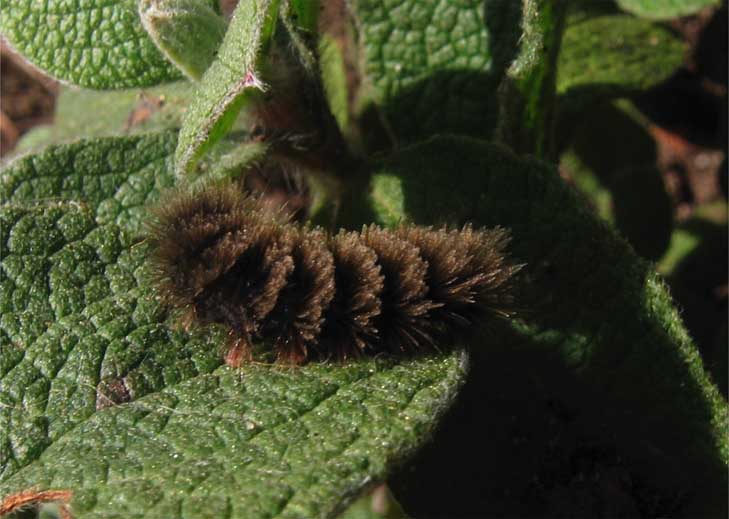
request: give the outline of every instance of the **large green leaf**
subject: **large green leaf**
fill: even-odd
[[[535,161],[520,159],[500,146],[445,136],[406,149],[381,163],[372,181],[372,206],[378,220],[389,225],[405,219],[423,224],[446,221],[506,226],[512,230],[514,256],[527,264],[523,297],[525,325],[495,330],[493,336],[479,341],[493,345],[487,349],[474,346],[474,371],[457,412],[421,463],[410,492],[398,495],[411,514],[449,513],[467,515],[488,510],[507,515],[528,514],[527,504],[549,510],[548,486],[565,483],[549,471],[563,470],[577,481],[581,462],[574,459],[585,447],[598,445],[613,453],[613,463],[627,465],[626,472],[636,483],[645,514],[662,514],[661,508],[650,509],[650,501],[681,498],[672,513],[695,517],[704,514],[721,516],[726,505],[727,405],[704,371],[697,349],[687,334],[660,277],[582,203],[552,168]],[[588,511],[562,508],[552,515],[595,514],[597,507]],[[439,478],[429,479],[431,474],[450,474],[447,485]],[[537,503],[529,502],[530,490],[540,495]],[[578,496],[568,493],[565,502],[574,505]],[[510,424],[502,435],[493,428]],[[474,452],[474,441],[482,447]]]
[[[143,247],[132,247],[131,235],[112,224],[100,225],[95,222],[93,211],[75,202],[56,202],[29,209],[14,205],[3,207],[0,218],[2,255],[0,277],[2,316],[0,320],[0,423],[0,478],[5,479],[38,458],[45,449],[99,409],[140,396],[216,368],[220,363],[218,352],[224,335],[190,336],[172,330],[163,324],[164,313],[144,276],[146,257]]]
[[[96,386],[103,379],[112,379],[123,371],[139,396],[157,387],[166,376],[173,382],[216,367],[219,363],[214,354],[214,343],[207,340],[192,341],[188,348],[181,336],[159,328],[152,298],[138,307],[147,309],[135,316],[119,316],[124,325],[113,329],[113,311],[139,298],[140,287],[137,270],[144,258],[132,253],[137,249],[122,250],[139,231],[145,216],[144,206],[156,199],[160,191],[172,185],[171,158],[176,140],[174,134],[98,140],[52,147],[41,154],[18,159],[3,170],[0,185],[0,201],[21,207],[25,204],[71,201],[86,210],[54,222],[51,216],[39,224],[49,233],[59,226],[56,239],[49,241],[48,247],[56,247],[65,237],[104,236],[93,226],[120,226],[124,233],[109,241],[110,248],[101,262],[93,245],[78,243],[71,248],[70,264],[68,253],[57,257],[58,265],[50,283],[49,260],[13,258],[5,240],[0,251],[2,263],[2,332],[0,346],[2,363],[0,389],[5,395],[14,379],[36,382],[36,386],[21,389],[15,396],[53,387],[75,387],[77,379],[89,385],[78,389],[76,398],[66,400],[59,394],[38,417],[28,415],[23,408],[6,408],[5,421],[22,417],[27,435],[20,435],[10,427],[0,428],[2,451],[2,474],[7,475],[34,458],[42,448],[81,418],[93,412],[96,405]],[[73,270],[76,261],[78,272],[68,280],[76,285],[74,289],[54,291],[65,270]],[[68,373],[58,378],[59,363],[53,357],[64,353],[72,355]],[[89,312],[103,310],[106,303],[109,313],[95,325],[88,324]],[[176,358],[186,360],[187,365],[165,367],[165,358]],[[97,348],[97,354],[75,347],[82,339]],[[26,262],[39,270],[37,279],[22,271]],[[108,333],[95,337],[96,327],[105,327],[104,320],[110,321]],[[7,241],[10,232],[9,223],[4,220],[2,230]],[[102,354],[108,355],[108,363],[101,369],[98,363]],[[60,420],[56,426],[45,414]],[[24,218],[28,225],[35,225],[33,218]],[[178,351],[163,351],[172,344]],[[96,310],[84,309],[94,302]],[[22,240],[19,226],[14,232]],[[65,211],[56,208],[56,216]],[[16,443],[11,451],[11,438]]]
[[[262,74],[268,47],[276,26],[280,0],[242,0],[237,6],[217,58],[204,74],[197,94],[184,117],[176,154],[177,168],[180,173],[189,173],[199,158],[229,130],[240,110],[266,89],[266,79]]]
[[[16,48],[33,63],[53,76],[81,86],[99,89],[106,89],[147,86],[176,79],[181,76],[176,68],[163,57],[145,31],[138,16],[135,0],[113,0],[102,2],[51,0],[40,2],[33,0],[13,0],[3,4],[3,15],[0,19],[0,30]]]
[[[317,363],[299,369],[255,364],[236,371],[221,366],[226,340],[224,330],[214,328],[189,334],[176,329],[149,283],[148,248],[138,232],[146,206],[173,177],[169,158],[175,143],[174,134],[95,140],[50,148],[42,154],[18,160],[3,172],[0,230],[0,500],[22,490],[62,489],[71,491],[73,517],[148,516],[293,517],[329,515],[341,509],[364,488],[382,479],[428,438],[464,378],[466,357],[461,351],[428,358],[364,360],[343,365]]]
[[[441,0],[426,2],[418,0],[355,0],[350,6],[358,31],[359,61],[361,81],[360,108],[365,118],[373,110],[381,115],[385,126],[384,131],[391,139],[408,141],[435,133],[454,132],[483,136],[490,135],[496,125],[498,108],[495,92],[507,68],[517,55],[521,33],[520,23],[522,6],[520,1],[480,0]]]
[[[720,4],[721,0],[617,0],[618,5],[625,10],[642,17],[662,20],[684,16],[691,15],[708,6],[716,6]]]
[[[269,367],[256,367],[237,372],[224,368],[128,404],[123,404],[98,413],[48,448],[38,461],[5,483],[1,491],[33,487],[73,489],[73,517],[193,517],[255,518],[260,517],[329,517],[371,481],[384,478],[392,464],[418,444],[450,399],[462,371],[455,356],[394,365],[371,361],[340,367],[314,366],[291,372]]]

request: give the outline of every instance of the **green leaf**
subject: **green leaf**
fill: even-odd
[[[670,77],[684,62],[685,44],[675,35],[666,29],[648,21],[621,14],[600,14],[596,16],[578,12],[569,19],[565,32],[558,61],[557,90],[559,95],[555,142],[552,154],[555,159],[568,146],[577,126],[591,119],[596,106],[611,99],[632,96],[656,85]]]
[[[575,22],[569,23],[565,31],[558,63],[557,91],[561,94],[569,93],[588,88],[598,89],[619,96],[648,88],[664,80],[683,63],[685,48],[680,39],[666,29],[652,23],[625,15],[604,15],[585,19],[577,17]]]
[[[139,0],[139,13],[144,27],[162,53],[186,75],[193,80],[199,79],[214,60],[225,33],[227,25],[224,19],[214,11],[212,7],[198,0]]]
[[[309,81],[317,81],[317,63],[315,38],[317,27],[318,14],[320,9],[319,0],[292,0],[285,4],[280,13],[282,23],[286,28],[292,49],[294,49],[300,64],[309,77]]]
[[[682,310],[682,318],[699,347],[706,365],[726,399],[729,389],[727,372],[729,368],[727,341],[727,312],[717,294],[719,286],[726,282],[726,259],[729,255],[727,239],[729,208],[724,200],[696,207],[689,218],[679,223],[671,237],[670,246],[656,267],[666,277],[674,297]]]
[[[266,89],[262,68],[266,55],[266,50],[275,30],[280,0],[242,0],[237,6],[224,40],[220,48],[218,58],[204,74],[197,94],[184,117],[176,153],[177,169],[180,174],[189,173],[202,155],[221,139],[232,125],[240,110]]]
[[[718,6],[722,0],[617,0],[618,5],[623,9],[635,15],[651,19],[664,20],[693,14],[704,8],[711,6]]]
[[[37,151],[56,140],[56,136],[53,125],[37,125],[23,134],[13,150],[4,157],[7,160],[15,156],[21,155],[31,151]]]
[[[93,212],[75,202],[44,204],[30,210],[16,205],[1,206],[0,219],[2,255],[0,277],[2,315],[0,327],[0,479],[5,479],[32,462],[51,444],[99,409],[140,396],[163,387],[214,369],[221,364],[218,353],[224,337],[223,333],[192,336],[173,331],[163,323],[164,312],[144,275],[145,247],[134,247],[131,235],[112,224],[100,225],[95,222]]]
[[[79,0],[49,0],[42,2],[34,0],[14,0],[3,5],[3,15],[0,19],[0,29],[14,47],[34,64],[55,77],[81,86],[98,89],[109,89],[148,86],[180,78],[176,68],[163,57],[145,31],[138,16],[135,0],[115,0],[104,2],[86,2]]]
[[[686,516],[717,515],[726,507],[727,405],[703,369],[696,347],[688,336],[660,277],[599,219],[589,212],[553,168],[532,160],[518,158],[504,148],[464,138],[442,137],[408,148],[381,162],[371,183],[372,207],[379,221],[389,226],[405,219],[421,224],[468,221],[485,226],[502,225],[512,230],[514,257],[526,263],[523,303],[525,323],[482,340],[492,345],[488,350],[474,346],[474,372],[461,407],[423,460],[409,498],[396,492],[409,514],[436,513],[445,502],[466,517],[487,506],[512,516],[525,503],[537,475],[547,484],[556,482],[547,472],[559,462],[569,470],[571,453],[585,447],[573,442],[565,451],[549,451],[569,438],[586,438],[588,445],[602,445],[628,465],[631,476],[667,500],[681,494]],[[514,429],[530,440],[526,452],[514,442]],[[495,434],[492,429],[503,422],[514,423],[512,433]],[[450,480],[445,487],[441,478],[430,474],[448,474]],[[482,456],[472,450],[475,441],[482,445]],[[559,426],[544,428],[557,416]],[[470,509],[459,500],[469,495]]]
[[[189,334],[179,330],[160,303],[149,279],[148,247],[137,233],[147,205],[173,176],[170,161],[175,134],[84,141],[47,149],[43,154],[16,160],[3,174],[0,219],[0,497],[30,489],[69,489],[73,494],[71,506],[74,517],[108,517],[121,512],[125,517],[173,516],[260,517],[312,517],[336,514],[370,485],[381,480],[427,439],[464,380],[467,357],[461,351],[425,358],[364,360],[347,364],[313,364],[300,368],[253,364],[237,371],[221,366],[226,342],[226,331],[215,327]],[[48,198],[74,201],[33,203]]]
[[[327,34],[323,34],[320,39],[318,49],[319,59],[323,86],[330,109],[341,131],[347,131],[350,122],[348,100],[349,93],[347,87],[346,66],[340,49],[335,40]]]
[[[320,0],[289,0],[289,6],[298,27],[302,30],[312,32],[316,32],[320,6]]]
[[[501,79],[517,53],[520,36],[521,3],[516,1],[487,0],[441,0],[426,2],[419,0],[355,0],[350,6],[358,32],[360,58],[357,63],[362,82],[359,115],[368,120],[384,120],[382,132],[392,140],[409,141],[436,133],[452,132],[483,136],[490,135],[497,123],[498,105],[495,93]],[[379,117],[367,117],[373,110]]]
[[[195,86],[188,82],[179,82],[147,89],[139,89],[108,91],[81,90],[73,87],[61,87],[56,103],[56,109],[53,125],[38,127],[24,136],[14,151],[17,154],[29,151],[39,151],[46,145],[70,142],[81,138],[132,135],[180,128],[183,115],[194,95]],[[240,134],[232,135],[238,130],[247,130],[247,122],[239,121],[234,126],[229,139],[230,143],[240,142]],[[252,146],[250,142],[242,141],[241,146]],[[209,162],[215,163],[216,158],[211,156]],[[226,149],[215,150],[225,154]]]
[[[613,223],[642,257],[657,261],[668,247],[673,227],[673,205],[666,190],[662,176],[656,165],[658,160],[655,141],[649,132],[648,123],[639,113],[633,105],[625,100],[595,104],[590,112],[575,128],[571,141],[560,159],[560,167],[583,193],[589,197],[599,215]]]
[[[160,192],[174,184],[174,176],[172,172],[172,157],[176,143],[176,133],[169,132],[131,137],[84,140],[68,145],[51,146],[39,154],[19,158],[3,170],[0,185],[0,202],[18,204],[49,201],[74,201],[85,205],[99,224],[116,224],[131,234],[139,233],[146,214],[146,205],[156,200]]]
[[[146,89],[135,89],[108,91],[99,91],[80,89],[73,87],[61,87],[57,98],[53,126],[44,126],[41,135],[26,134],[18,146],[17,151],[37,150],[46,144],[66,142],[82,138],[134,134],[175,128],[179,128],[182,116],[192,98],[194,88],[189,82],[179,82]]]
[[[699,250],[705,248],[714,253],[727,246],[719,238],[729,224],[729,208],[726,202],[718,201],[696,207],[689,218],[679,223],[671,238],[671,244],[665,255],[661,259],[657,266],[658,271],[667,276],[672,276],[685,269],[684,263],[693,256],[709,256],[708,251]]]
[[[568,2],[564,0],[524,0],[523,5],[522,35],[519,53],[509,68],[500,88],[501,111],[497,138],[519,153],[531,153],[543,158],[551,148],[551,136],[555,99],[556,63],[563,30]]]
[[[119,138],[86,139],[71,144],[50,146],[41,153],[19,158],[4,168],[0,185],[0,202],[24,203],[63,200],[71,200],[81,203],[95,214],[96,221],[103,224],[114,223],[132,234],[139,233],[147,214],[147,206],[155,202],[161,192],[175,184],[172,158],[177,140],[175,131],[161,133]],[[194,182],[207,182],[215,179],[240,177],[248,171],[247,166],[259,160],[267,151],[267,146],[256,142],[226,143],[200,167],[201,174]]]
[[[147,214],[147,206],[174,183],[172,159],[177,137],[172,132],[156,135],[88,140],[72,144],[50,147],[41,154],[20,158],[3,170],[0,185],[0,202],[16,206],[60,200],[72,201],[85,209],[83,222],[91,228],[93,222],[101,226],[117,225],[126,234],[125,242],[138,235]],[[140,313],[121,312],[120,321],[139,323],[124,334],[125,327],[108,333],[99,344],[106,345],[107,363],[101,373],[95,373],[97,358],[82,350],[74,353],[80,359],[75,362],[96,377],[92,390],[102,380],[116,380],[124,373],[126,386],[132,393],[140,396],[159,387],[165,380],[173,383],[218,366],[220,362],[217,353],[222,337],[186,342],[181,335],[166,329],[160,331],[154,313],[159,311],[148,286],[143,289],[137,271],[144,261],[133,246],[115,266],[78,266],[81,276],[97,271],[93,279],[97,286],[111,285],[114,294],[102,300],[109,302],[107,320],[116,307],[129,307],[131,296],[141,300],[140,292],[149,300],[137,304]],[[53,311],[53,299],[61,309],[70,306],[80,312],[95,311],[82,308],[85,303],[95,303],[96,299],[87,299],[83,287],[51,294],[47,290],[54,285],[46,281],[35,281],[21,290],[13,291],[11,285],[4,286],[0,304],[19,303],[15,313],[3,308],[0,326],[0,358],[7,363],[0,366],[0,376],[4,376],[19,361],[14,377],[22,378],[38,371],[34,366],[53,364],[52,356],[72,348],[81,339],[93,338],[94,326],[82,327],[77,333],[72,317]],[[37,445],[49,442],[47,417],[27,419],[28,437],[19,439],[15,451],[34,453]],[[84,399],[66,402],[61,400],[48,408],[50,412],[84,418],[95,410],[96,396],[88,393]],[[25,458],[15,453],[16,463],[10,463],[7,439],[13,430],[1,427],[5,437],[0,439],[3,472],[15,470],[17,463],[25,463]],[[81,368],[77,366],[58,385],[69,385]],[[55,323],[50,331],[43,332],[44,328],[62,314],[69,324]],[[4,245],[0,249],[0,258],[11,265],[14,260],[6,257],[7,250]],[[51,373],[38,383],[41,388],[53,383]],[[20,346],[34,340],[40,341],[38,345],[25,348]],[[180,360],[180,366],[165,366],[166,361]],[[5,379],[0,388],[7,387],[11,379]],[[31,313],[22,305],[33,304]],[[30,293],[34,295],[34,302],[29,302]],[[84,313],[81,322],[90,318]],[[75,335],[66,334],[69,327]],[[99,302],[97,311],[104,306]]]

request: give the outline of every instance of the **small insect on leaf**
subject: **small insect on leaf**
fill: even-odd
[[[401,354],[436,348],[440,340],[477,329],[476,323],[511,316],[516,306],[514,297],[516,276],[521,267],[510,260],[506,250],[511,236],[502,228],[489,229],[401,226],[390,231],[370,224],[357,233],[341,231],[336,235],[291,222],[283,212],[272,211],[258,199],[244,194],[239,185],[210,185],[201,191],[172,194],[158,206],[150,232],[156,285],[166,304],[183,311],[185,325],[219,323],[228,327],[234,344],[227,358],[237,364],[249,358],[254,340],[270,344],[279,362],[298,364],[313,358],[345,359],[362,354],[394,353]]]

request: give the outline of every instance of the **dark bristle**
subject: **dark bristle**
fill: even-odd
[[[233,332],[247,338],[256,333],[261,322],[274,306],[278,295],[293,267],[290,251],[292,244],[281,238],[284,224],[273,213],[260,211],[255,200],[244,196],[233,184],[191,193],[179,193],[169,198],[156,209],[150,235],[150,241],[154,252],[152,257],[159,288],[166,302],[171,306],[186,309],[188,320],[196,320],[202,323],[221,323],[230,327]]]
[[[491,316],[506,317],[512,316],[515,311],[516,275],[524,265],[512,263],[506,251],[511,239],[509,232],[502,228],[475,230],[468,225],[459,234],[457,239],[461,245],[474,258],[468,268],[469,275],[477,279],[472,288],[474,295],[474,303],[470,307],[470,313],[480,318]]]
[[[199,319],[204,322],[216,322],[228,325],[237,333],[250,337],[257,334],[263,321],[274,307],[280,292],[287,282],[287,278],[293,270],[293,260],[290,255],[292,244],[282,236],[280,229],[269,223],[253,221],[250,229],[229,235],[219,242],[220,248],[209,249],[210,255],[201,255],[198,268],[202,274],[214,270],[209,262],[217,256],[225,255],[226,259],[229,253],[220,249],[228,248],[239,252],[236,260],[206,286],[195,293],[192,304]]]
[[[251,200],[243,197],[231,186],[222,186],[218,189],[209,189],[196,193],[175,193],[154,209],[149,240],[154,252],[153,260],[157,269],[156,274],[163,288],[162,292],[173,306],[184,306],[192,304],[195,294],[228,269],[240,254],[240,250],[229,245],[234,242],[245,248],[244,229],[256,228],[251,223],[261,218]]]
[[[332,254],[327,247],[324,232],[317,230],[313,231],[299,230],[292,234],[294,243],[291,254],[293,258],[294,270],[287,283],[280,293],[275,307],[268,316],[264,334],[273,338],[278,359],[290,363],[299,363],[305,360],[308,355],[309,346],[315,343],[320,333],[323,313],[328,307],[334,295],[334,262]]]
[[[250,288],[251,295],[248,299],[248,305],[250,313],[256,322],[255,331],[256,333],[270,312],[274,309],[281,291],[286,287],[289,277],[294,270],[294,261],[292,254],[294,243],[293,230],[286,228],[282,230],[271,228],[269,237],[262,239],[260,243],[267,243],[260,264],[249,263],[242,275],[256,269],[263,273],[267,273],[262,284],[256,285],[251,283]],[[236,275],[231,275],[232,279],[246,276]]]
[[[168,197],[155,212],[149,240],[157,286],[164,303],[183,311],[188,324],[221,324],[229,328],[231,347],[225,361],[234,366],[251,359],[251,343],[264,339],[270,343],[279,362],[298,365],[312,358],[344,359],[363,354],[409,353],[452,343],[453,334],[475,328],[490,319],[512,316],[515,305],[515,275],[521,267],[512,263],[507,253],[510,236],[503,228],[475,230],[469,226],[458,229],[404,226],[392,231],[373,226],[364,227],[361,233],[341,232],[334,236],[290,222],[281,212],[268,210],[265,202],[245,195],[238,186],[214,185],[202,191]]]
[[[361,236],[357,233],[343,231],[330,239],[329,246],[333,255],[335,267],[335,295],[324,317],[324,326],[320,343],[320,355],[334,355],[339,358],[346,358],[361,354],[367,345],[375,342],[377,335],[375,320],[381,313],[381,296],[384,285],[384,279],[374,251],[363,243]]]
[[[421,258],[419,249],[391,232],[375,226],[363,227],[362,235],[364,244],[374,250],[384,278],[384,288],[381,296],[382,304],[381,313],[375,325],[379,332],[380,339],[390,351],[402,351],[416,349],[432,343],[428,313],[435,305],[426,298],[428,291],[426,279],[429,264]]]
[[[428,297],[436,306],[430,313],[432,320],[449,322],[454,325],[467,326],[476,318],[483,318],[487,312],[497,313],[508,312],[514,301],[508,300],[512,293],[510,282],[515,272],[515,266],[505,265],[505,250],[509,240],[508,233],[499,228],[475,231],[469,226],[459,229],[404,226],[396,230],[397,235],[420,249],[420,254],[428,264],[427,282],[429,287]]]

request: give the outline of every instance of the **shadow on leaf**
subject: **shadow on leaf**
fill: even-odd
[[[513,230],[513,255],[527,265],[525,328],[518,334],[489,339],[483,356],[476,355],[465,402],[430,450],[429,470],[417,471],[417,498],[437,516],[437,503],[464,516],[481,515],[485,503],[502,503],[504,517],[527,513],[530,493],[537,510],[545,514],[552,497],[530,487],[548,468],[555,441],[571,434],[558,463],[569,464],[573,451],[594,445],[600,461],[625,473],[631,482],[623,491],[640,515],[660,514],[669,509],[676,516],[707,516],[726,510],[726,440],[723,434],[727,405],[709,379],[660,278],[649,263],[637,257],[627,244],[589,210],[553,169],[535,161],[520,159],[504,148],[464,138],[442,137],[406,149],[384,164],[374,176],[371,201],[380,222],[390,224],[405,216],[418,224],[470,221],[483,226],[502,225]],[[518,434],[509,431],[509,419],[523,423]],[[554,419],[555,409],[565,409],[568,421]],[[592,510],[610,501],[598,493]],[[516,451],[513,442],[522,435],[526,444]],[[505,401],[489,401],[496,394],[510,395]],[[614,516],[619,511],[606,509],[603,516]],[[434,488],[445,483],[452,493]]]

